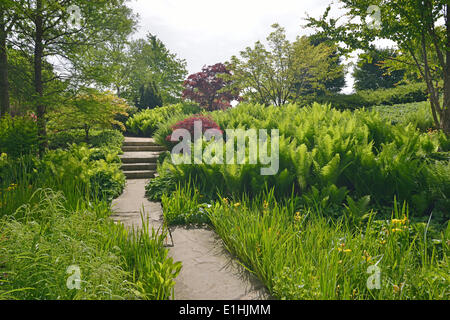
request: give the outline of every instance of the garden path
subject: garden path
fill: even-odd
[[[177,227],[171,230],[174,246],[169,248],[169,255],[176,261],[181,261],[183,265],[182,269],[176,281],[174,298],[178,300],[239,300],[266,299],[270,298],[263,284],[246,270],[225,250],[220,239],[213,230],[206,228]],[[146,179],[128,179],[124,192],[121,196],[113,201],[113,212],[112,219],[122,222],[126,227],[135,228],[142,228],[141,212],[151,226],[158,230],[163,223],[163,212],[160,203],[150,202],[145,197],[145,186],[149,180]],[[137,155],[130,155],[126,150],[122,158],[134,157]],[[136,141],[136,138],[126,138],[125,142]]]

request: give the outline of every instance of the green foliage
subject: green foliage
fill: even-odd
[[[378,1],[371,7],[366,0],[343,0],[339,1],[345,13],[338,18],[330,17],[331,6],[329,5],[320,19],[308,17],[307,27],[316,28],[316,35],[320,37],[328,37],[343,44],[344,51],[349,51],[357,49],[370,50],[374,48],[377,39],[387,39],[395,42],[399,55],[397,59],[389,61],[389,71],[404,69],[409,74],[413,73],[427,84],[430,102],[434,117],[435,126],[445,131],[448,136],[450,132],[450,98],[450,78],[445,57],[449,52],[448,44],[450,40],[448,8],[448,1],[442,0],[421,2],[405,0],[394,1]],[[441,103],[440,99],[442,93],[445,97]]]
[[[131,101],[136,101],[139,96],[139,90],[141,86],[153,81],[160,92],[163,105],[176,103],[180,101],[180,96],[183,89],[182,83],[187,73],[185,60],[178,58],[176,54],[170,52],[162,41],[154,35],[149,33],[144,39],[139,39],[132,41],[129,46],[129,56],[127,61],[128,65],[127,67],[129,84],[124,93],[125,96]]]
[[[304,95],[326,90],[326,83],[342,76],[342,66],[338,65],[339,57],[336,53],[336,46],[329,41],[312,44],[308,37],[299,37],[292,44],[286,37],[285,30],[278,24],[272,25],[273,31],[267,38],[268,48],[259,41],[255,43],[254,48],[247,47],[244,51],[240,52],[240,59],[235,56],[231,57],[230,66],[233,74],[230,78],[234,86],[242,90],[244,98],[251,102],[269,105],[273,104],[279,106],[283,105],[289,102],[298,102],[304,99]]]
[[[96,148],[114,149],[115,150],[121,149],[124,138],[121,132],[117,130],[92,130],[90,133],[90,137],[89,146]],[[76,130],[72,130],[56,132],[49,135],[49,148],[53,150],[54,149],[66,149],[73,144],[79,144],[85,142],[85,132],[81,129]]]
[[[161,95],[158,90],[154,81],[152,81],[147,84],[143,84],[139,89],[139,97],[136,101],[136,107],[139,109],[152,109],[156,107],[162,107],[163,104]]]
[[[121,193],[125,184],[125,177],[120,168],[120,160],[115,152],[111,151],[105,155],[105,159],[95,160],[95,149],[90,149],[84,145],[72,145],[69,150],[59,150],[49,151],[40,160],[33,156],[24,157],[17,160],[4,156],[0,162],[0,216],[13,214],[19,206],[28,200],[37,188],[50,188],[56,191],[62,191],[71,205],[76,208],[79,201],[93,201],[100,199],[109,202]]]
[[[209,223],[210,221],[206,210],[210,205],[200,202],[203,197],[191,181],[182,186],[180,184],[172,194],[162,194],[161,201],[164,211],[164,219],[168,225],[203,224]]]
[[[126,125],[128,131],[136,135],[147,137],[151,137],[154,133],[160,124],[166,122],[170,118],[178,114],[188,115],[200,112],[200,108],[196,105],[184,103],[180,103],[178,104],[170,105],[158,108],[144,110],[136,114],[131,118],[127,121]]]
[[[364,227],[351,231],[346,221],[331,221],[323,217],[320,211],[301,207],[295,197],[278,202],[271,191],[250,200],[244,197],[238,204],[225,199],[216,202],[208,210],[213,226],[224,242],[227,249],[233,254],[264,283],[274,297],[285,300],[310,299],[353,299],[438,299],[447,300],[449,295],[448,255],[450,251],[448,245],[449,227],[440,233],[421,223],[413,223],[408,218],[408,210],[405,205],[401,208],[395,205],[389,220],[375,220],[371,215]],[[368,272],[376,265],[380,272],[380,289],[369,289],[367,283],[373,272]],[[352,204],[353,210],[365,212],[367,198]]]
[[[185,164],[173,165],[168,157],[158,170],[163,177],[168,171],[179,181],[197,180],[196,186],[206,195],[212,199],[217,192],[225,196],[247,194],[256,196],[268,188],[274,188],[275,196],[284,197],[293,191],[297,194],[302,195],[305,202],[319,209],[332,209],[334,205],[342,205],[347,195],[356,200],[367,195],[379,206],[390,205],[395,195],[402,200],[412,201],[414,208],[414,214],[419,216],[425,213],[427,208],[440,199],[436,192],[426,193],[431,189],[445,190],[446,182],[432,184],[426,180],[430,173],[428,160],[432,158],[439,149],[439,141],[431,135],[419,133],[414,126],[392,125],[381,118],[377,113],[360,110],[356,112],[347,111],[341,112],[326,106],[315,104],[310,107],[300,108],[295,105],[289,105],[282,108],[241,104],[237,107],[226,111],[211,112],[211,116],[222,129],[243,128],[279,129],[280,136],[279,147],[279,172],[272,176],[261,176],[260,169],[265,166],[258,164],[246,164],[242,165],[224,164]],[[203,150],[211,143],[203,142]],[[441,178],[447,180],[445,175]]]
[[[356,93],[348,95],[342,94],[331,95],[318,98],[314,100],[321,103],[328,103],[332,105],[332,107],[343,110],[346,109],[355,109],[364,107],[368,107],[376,105],[392,105],[426,101],[427,99],[427,92],[426,85],[422,83],[412,83],[414,84],[402,85],[394,88],[373,90],[362,90]]]
[[[122,225],[116,224],[108,218],[110,210],[100,202],[88,203],[80,202],[76,210],[66,210],[65,205],[66,200],[62,193],[54,192],[48,189],[38,189],[18,210],[13,216],[0,219],[0,244],[2,248],[0,255],[0,280],[2,284],[0,288],[0,299],[50,299],[55,300],[78,299],[167,299],[172,295],[174,280],[180,269],[179,263],[175,264],[167,255],[167,250],[163,249],[164,234],[158,236],[149,232],[148,225],[141,231],[134,231],[130,234]],[[68,277],[67,267],[76,265],[81,272],[81,290],[67,288]],[[32,206],[33,198],[40,198],[39,202]]]
[[[374,49],[374,50],[366,52],[360,55],[355,69],[353,75],[355,79],[354,87],[357,91],[364,90],[376,90],[382,88],[392,88],[401,81],[402,81],[405,74],[405,70],[397,70],[390,72],[384,64],[384,61],[392,58],[396,58],[398,54],[392,49]]]
[[[118,126],[120,130],[125,131],[125,127],[121,122],[116,120],[117,115],[128,116],[127,111],[129,107],[124,100],[110,93],[101,93],[92,89],[88,89],[85,94],[81,94],[70,100],[67,104],[50,113],[49,127],[54,131],[77,129],[83,129],[85,132],[85,142],[89,144],[90,136],[90,130],[95,129],[110,129],[114,126]]]
[[[176,180],[174,176],[169,173],[165,175],[156,177],[150,180],[146,186],[145,191],[146,189],[146,197],[151,201],[161,201],[163,195],[170,195],[176,188]]]
[[[37,165],[37,169],[39,173],[45,176],[50,176],[61,183],[67,179],[75,180],[77,185],[85,185],[91,193],[101,199],[105,199],[110,201],[118,196],[122,193],[125,183],[125,177],[123,173],[120,169],[120,161],[116,153],[112,152],[105,155],[105,159],[93,160],[92,154],[97,151],[82,145],[73,145],[68,151],[56,150],[48,152]]]
[[[29,154],[36,154],[38,142],[37,135],[37,128],[36,123],[32,117],[26,116],[21,117],[17,116],[13,118],[7,114],[0,119],[0,153],[6,153],[11,157],[17,157]]]
[[[378,106],[373,106],[369,109],[379,113],[382,118],[387,120],[394,124],[400,124],[404,125],[411,124],[422,132],[426,132],[428,129],[433,128],[434,124],[432,119],[430,103],[426,101],[422,102],[403,104],[388,106],[384,105]]]

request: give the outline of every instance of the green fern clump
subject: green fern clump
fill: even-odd
[[[200,112],[200,108],[196,105],[181,103],[176,104],[167,106],[144,110],[136,114],[132,117],[127,120],[126,124],[127,130],[135,135],[147,137],[151,137],[157,129],[160,124],[165,123],[169,119],[175,115],[181,114],[188,115]]]
[[[372,200],[380,205],[390,205],[395,195],[400,199],[417,203],[417,213],[420,214],[436,200],[438,192],[433,195],[425,195],[430,188],[436,189],[436,182],[431,186],[431,182],[428,158],[439,150],[439,141],[428,134],[422,134],[412,125],[393,125],[382,118],[378,113],[361,110],[354,112],[348,111],[339,111],[328,106],[315,103],[310,106],[302,108],[296,105],[287,105],[282,107],[242,104],[233,109],[212,112],[211,116],[222,129],[278,129],[280,134],[279,151],[279,170],[275,176],[264,176],[260,175],[261,164],[246,165],[217,164],[173,165],[168,158],[163,170],[170,170],[181,180],[195,178],[199,188],[209,193],[219,192],[223,194],[247,194],[256,195],[266,188],[274,188],[274,193],[279,197],[289,196],[293,190],[305,199],[324,198],[323,205],[342,204],[348,194],[357,200],[370,194]]]

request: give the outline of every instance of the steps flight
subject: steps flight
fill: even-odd
[[[165,148],[156,144],[152,138],[145,138],[125,137],[122,149],[124,153],[120,156],[122,163],[122,169],[127,179],[149,179],[155,177],[157,164],[157,160],[160,154],[166,150]]]

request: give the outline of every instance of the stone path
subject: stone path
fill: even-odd
[[[181,261],[183,265],[180,275],[176,278],[175,293],[175,299],[182,300],[227,300],[268,299],[269,295],[261,282],[243,268],[229,253],[224,250],[221,240],[211,229],[203,228],[176,227],[171,230],[175,246],[169,249],[169,255],[176,261]],[[152,149],[136,150],[129,146],[155,145],[151,139],[133,138],[125,138],[123,158],[125,170],[132,168],[134,173],[127,175],[128,179],[124,193],[118,198],[113,201],[113,220],[122,222],[126,227],[142,227],[141,212],[150,225],[156,229],[160,228],[163,222],[163,218],[161,204],[148,201],[145,197],[145,186],[149,180],[144,176],[154,175],[154,168],[150,169],[147,165],[155,163],[159,150]],[[128,164],[139,164],[140,167],[132,167]],[[138,173],[142,171],[149,171],[144,174]],[[140,179],[131,179],[138,176]]]

